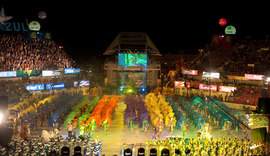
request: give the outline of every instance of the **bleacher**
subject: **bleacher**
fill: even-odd
[[[257,87],[253,89],[249,88],[240,88],[238,93],[234,99],[233,102],[236,103],[243,104],[256,105],[256,102],[257,104],[259,98],[261,98],[261,89]]]

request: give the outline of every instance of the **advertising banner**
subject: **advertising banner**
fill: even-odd
[[[230,92],[238,90],[237,89],[237,87],[225,86],[218,86],[218,90],[221,92]]]
[[[49,40],[51,40],[52,39],[51,34],[52,33],[47,33],[49,32],[45,33],[44,38],[44,39]]]
[[[44,84],[35,84],[33,85],[26,85],[26,90],[31,91],[45,90],[44,89]]]
[[[80,68],[65,68],[64,70],[64,74],[79,74],[80,72]]]
[[[135,83],[135,88],[143,88],[145,85],[145,73],[143,72],[119,72],[119,76],[120,82],[124,88],[131,88],[130,84]]]
[[[50,84],[46,84],[46,88],[47,90],[54,89],[60,89],[65,88],[65,83],[57,83],[53,85],[52,84],[51,82]]]
[[[89,86],[89,80],[83,80],[85,81],[80,81],[79,83],[79,87],[82,86]]]
[[[193,82],[191,83],[190,84],[190,88],[199,88],[199,82]]]
[[[246,80],[245,77],[241,76],[238,76],[226,75],[228,79],[232,79],[241,80]]]
[[[245,74],[245,79],[252,80],[262,80],[262,77],[264,77],[264,75],[259,75],[249,74]]]
[[[39,31],[41,27],[42,26],[38,23],[40,22],[34,21],[33,21],[29,23],[29,30]]]
[[[182,81],[175,81],[175,85],[176,89],[178,87],[185,87],[184,83],[186,82]]]
[[[30,77],[39,76],[42,72],[42,70],[17,70],[16,73],[17,77]]]
[[[187,70],[183,69],[182,72],[182,74],[191,75],[197,75],[198,73],[198,71],[196,70]]]
[[[199,89],[204,90],[218,91],[217,90],[217,85],[209,85],[203,84],[199,84]]]
[[[16,71],[4,71],[0,72],[0,78],[5,78],[12,77],[16,77],[17,76]]]
[[[29,32],[29,37],[30,41],[32,39],[37,39],[37,32]]]
[[[201,77],[215,78],[219,78],[220,77],[220,73],[213,73],[207,72],[203,72],[203,76]]]
[[[74,81],[74,87],[78,87],[79,86],[79,82],[78,81]]]
[[[118,65],[121,66],[147,66],[147,54],[127,54],[119,53],[118,56]]]
[[[53,70],[55,71],[49,70],[43,70],[42,72],[42,76],[60,76],[60,70]]]
[[[236,32],[236,30],[234,26],[227,26],[225,29],[225,34],[235,34]]]

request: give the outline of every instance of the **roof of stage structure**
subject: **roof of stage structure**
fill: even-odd
[[[126,52],[132,51],[133,52],[146,52],[152,55],[162,56],[161,55],[161,54],[154,44],[145,32],[120,32],[114,40],[103,54],[104,55],[111,55],[115,53]]]

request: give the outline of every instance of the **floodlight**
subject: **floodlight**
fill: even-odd
[[[3,118],[3,114],[0,113],[0,125],[1,123],[1,122]]]

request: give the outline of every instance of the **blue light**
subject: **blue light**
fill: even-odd
[[[143,89],[142,87],[142,91],[145,91],[144,87]]]

